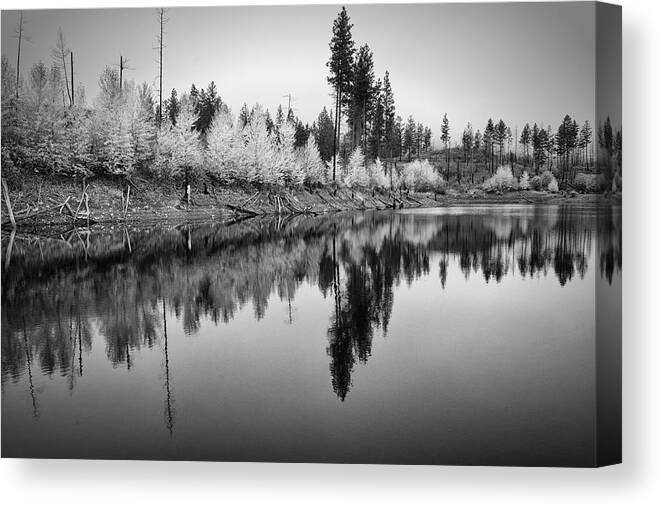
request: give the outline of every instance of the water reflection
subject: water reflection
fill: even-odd
[[[197,335],[203,322],[230,323],[244,306],[251,306],[256,320],[264,319],[272,296],[288,302],[288,323],[297,320],[291,306],[301,285],[317,287],[322,298],[333,301],[327,327],[327,350],[332,390],[344,402],[352,387],[352,377],[357,363],[366,363],[371,355],[376,330],[387,336],[395,302],[395,289],[403,283],[407,286],[437,270],[439,294],[446,290],[451,269],[460,269],[464,278],[479,277],[487,284],[499,283],[508,276],[530,279],[554,276],[561,287],[585,276],[596,251],[599,274],[610,282],[621,269],[621,230],[618,209],[591,210],[557,206],[490,209],[451,209],[443,212],[381,213],[248,221],[229,225],[192,225],[146,229],[76,230],[54,237],[18,234],[3,238],[2,329],[2,385],[27,377],[34,416],[39,415],[39,393],[32,382],[37,370],[46,377],[66,376],[71,391],[85,372],[84,357],[103,340],[107,360],[116,368],[134,369],[134,354],[142,349],[163,348],[164,421],[171,436],[175,426],[174,381],[168,345],[167,313],[172,311],[187,335]]]

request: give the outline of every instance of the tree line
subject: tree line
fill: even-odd
[[[474,184],[477,171],[493,176],[499,167],[504,166],[538,175],[548,171],[556,175],[561,183],[573,183],[579,171],[589,173],[596,171],[603,173],[610,182],[616,169],[621,171],[622,143],[622,132],[614,128],[609,117],[598,125],[596,147],[593,138],[593,127],[587,119],[581,125],[567,113],[555,131],[550,125],[542,126],[536,123],[526,123],[519,133],[518,128],[509,126],[501,118],[497,121],[489,118],[483,130],[477,129],[469,122],[461,133],[460,142],[453,146],[450,131],[450,124],[447,115],[443,116],[440,130],[442,146],[441,169],[448,180],[455,169],[458,183],[466,177]]]
[[[250,107],[245,103],[236,116],[222,100],[215,82],[199,89],[194,83],[189,90],[163,95],[163,57],[165,10],[157,11],[158,90],[126,79],[127,59],[120,54],[119,64],[107,65],[99,77],[99,96],[88,106],[83,85],[75,82],[73,53],[59,29],[49,64],[42,62],[33,65],[26,77],[20,75],[20,42],[25,37],[22,14],[17,29],[18,47],[15,69],[2,54],[2,163],[7,175],[19,177],[22,170],[79,176],[106,175],[128,178],[138,175],[156,178],[209,177],[223,183],[240,182],[289,185],[337,183],[392,187],[400,184],[408,188],[439,187],[440,180],[476,183],[476,178],[494,175],[499,166],[509,165],[514,173],[552,171],[562,184],[572,184],[579,171],[591,172],[596,168],[611,180],[621,170],[622,134],[607,119],[597,127],[598,147],[594,156],[593,126],[587,120],[580,125],[567,114],[555,131],[550,125],[526,124],[522,130],[490,117],[482,132],[469,123],[453,141],[449,117],[443,113],[440,126],[441,150],[433,150],[432,130],[409,115],[406,121],[396,111],[390,73],[386,71],[382,79],[375,76],[373,52],[366,43],[356,49],[349,16],[344,6],[333,23],[327,81],[332,87],[335,104],[330,112],[325,106],[311,125],[303,122],[291,108],[278,107],[274,114],[258,104]],[[431,165],[412,165],[413,160],[429,159]],[[429,166],[438,176],[429,176]],[[408,162],[397,167],[396,161]]]

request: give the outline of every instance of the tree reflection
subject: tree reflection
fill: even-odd
[[[317,287],[324,298],[333,297],[334,304],[326,334],[332,389],[342,401],[349,394],[354,367],[369,360],[376,336],[387,334],[395,301],[396,288],[403,283],[411,287],[419,278],[429,276],[431,265],[438,266],[439,292],[458,282],[450,276],[455,269],[467,280],[476,275],[489,284],[501,282],[507,276],[531,278],[554,276],[561,286],[587,274],[595,240],[599,274],[610,283],[621,268],[621,231],[619,210],[579,212],[573,207],[524,208],[514,213],[477,213],[415,214],[380,213],[250,221],[227,225],[199,225],[151,230],[87,231],[85,242],[32,236],[3,237],[3,255],[12,247],[10,268],[5,272],[2,287],[2,383],[28,377],[36,414],[37,406],[32,378],[36,368],[46,375],[58,373],[68,376],[71,390],[83,373],[83,355],[92,348],[93,335],[102,337],[109,362],[132,369],[135,352],[160,344],[165,353],[165,424],[172,432],[174,421],[166,315],[168,308],[178,319],[185,334],[196,336],[203,321],[229,323],[243,307],[251,306],[256,321],[264,318],[274,297],[288,304],[290,322],[297,318],[290,310],[301,283]]]

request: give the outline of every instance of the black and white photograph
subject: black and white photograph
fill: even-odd
[[[599,2],[261,5],[23,10],[3,9],[1,19],[2,288],[1,293],[1,453],[3,458],[498,466],[594,468],[622,462],[622,195],[624,184],[622,97],[622,8]]]

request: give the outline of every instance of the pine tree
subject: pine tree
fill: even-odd
[[[502,165],[502,159],[504,146],[507,136],[507,126],[501,118],[495,128],[494,137],[495,141],[498,145],[499,149],[498,158],[498,165]]]
[[[384,143],[387,148],[389,158],[392,159],[395,148],[395,129],[396,115],[394,97],[390,80],[389,72],[387,70],[384,75],[383,86],[383,108],[384,130]]]
[[[330,44],[331,56],[327,64],[330,72],[328,79],[329,84],[334,88],[336,98],[335,109],[334,143],[333,150],[333,165],[332,178],[335,182],[336,170],[336,155],[343,107],[347,105],[350,87],[353,79],[354,41],[351,34],[352,24],[344,6],[333,24],[332,38]]]
[[[218,96],[215,84],[213,80],[208,86],[206,90],[201,90],[197,101],[194,110],[197,117],[195,123],[195,129],[203,135],[205,135],[215,115],[220,109],[222,105],[222,99]]]
[[[270,135],[273,133],[275,125],[268,109],[267,109],[265,113],[265,123],[268,135]]]
[[[294,121],[295,127],[295,137],[294,148],[300,148],[305,146],[310,135],[311,130],[308,124],[304,125],[300,119],[296,118]]]
[[[430,151],[431,147],[432,133],[431,128],[427,127],[426,127],[424,131],[424,139],[423,148],[426,154]]]
[[[408,161],[411,162],[413,147],[414,149],[415,138],[416,124],[413,116],[409,116],[404,132],[404,141],[403,146],[408,155]]]
[[[250,118],[250,112],[246,103],[244,103],[240,111],[238,121],[238,125],[239,129],[243,129],[244,128],[249,124]]]
[[[167,116],[169,120],[172,125],[176,125],[178,116],[180,111],[180,105],[176,89],[173,88],[171,94],[170,98],[166,102],[165,107]]]
[[[474,136],[471,123],[469,122],[463,132],[462,137],[462,144],[464,155],[464,162],[466,167],[468,167],[469,156],[472,154],[473,144],[474,140]]]
[[[424,139],[424,126],[420,123],[418,123],[416,129],[416,145],[417,157],[419,160],[421,153],[421,151],[423,147]]]
[[[590,171],[589,148],[592,141],[592,129],[588,120],[586,120],[582,126],[580,130],[579,137],[579,147],[583,152],[585,162],[587,171]]]
[[[326,108],[324,106],[316,121],[315,140],[319,148],[320,155],[323,161],[326,162],[332,160],[333,146],[334,124],[332,119],[329,115]]]
[[[485,154],[489,161],[489,171],[492,175],[494,173],[493,154],[493,150],[495,131],[493,120],[489,118],[483,134],[483,143]]]
[[[520,138],[520,142],[524,149],[524,169],[526,166],[526,164],[529,158],[529,149],[531,142],[531,131],[529,123],[526,123],[522,130]]]
[[[563,161],[561,181],[566,181],[569,179],[570,165],[573,151],[577,144],[578,128],[577,124],[567,113],[558,128],[557,133],[555,138],[557,145],[556,147],[558,155]]]
[[[614,141],[613,132],[611,124],[610,117],[608,116],[604,124],[603,129],[603,145],[609,157],[613,156],[614,145]]]
[[[441,140],[444,144],[446,159],[446,178],[449,178],[450,167],[450,128],[449,121],[447,117],[447,113],[444,113],[442,122],[441,131]]]
[[[384,96],[381,92],[381,80],[379,79],[376,83],[377,94],[373,109],[371,113],[371,126],[369,148],[369,154],[372,159],[380,158],[384,137],[384,129],[385,125],[384,110]]]

